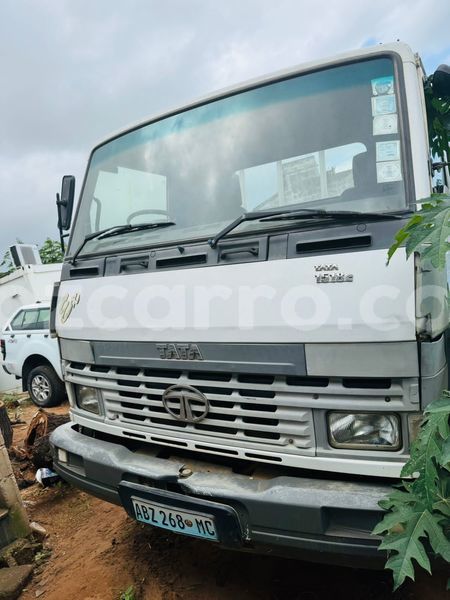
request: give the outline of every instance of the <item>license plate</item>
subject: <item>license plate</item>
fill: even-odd
[[[194,513],[175,509],[155,503],[133,497],[132,502],[136,520],[145,523],[175,532],[210,540],[218,540],[214,518],[210,516],[198,513]]]

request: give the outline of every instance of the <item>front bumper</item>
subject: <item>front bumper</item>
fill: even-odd
[[[104,500],[121,505],[120,487],[136,485],[136,489],[166,490],[168,499],[175,495],[187,503],[190,498],[232,508],[238,517],[242,534],[239,543],[221,543],[226,547],[247,551],[297,557],[316,561],[352,566],[381,567],[385,559],[384,553],[377,551],[378,540],[369,534],[382,515],[377,502],[392,489],[388,483],[355,482],[295,476],[253,477],[239,474],[213,463],[199,466],[174,458],[159,458],[157,454],[159,449],[151,446],[145,451],[133,451],[118,443],[96,439],[78,432],[73,424],[69,423],[56,429],[51,436],[55,470],[68,482]],[[188,477],[181,477],[180,473],[187,463],[193,473]],[[64,463],[59,459],[57,449],[66,450]]]

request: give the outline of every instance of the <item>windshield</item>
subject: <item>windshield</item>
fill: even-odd
[[[118,225],[173,221],[173,226],[143,229],[86,242],[80,255],[126,248],[209,238],[244,212],[277,208],[305,208],[377,212],[400,210],[406,207],[401,155],[402,151],[398,115],[399,107],[392,59],[383,57],[332,68],[280,81],[214,101],[163,119],[125,134],[99,147],[92,155],[77,217],[73,230],[69,254],[82,244],[85,236]],[[240,226],[239,231],[279,227],[283,224],[254,221]]]

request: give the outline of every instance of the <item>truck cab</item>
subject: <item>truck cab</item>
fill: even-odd
[[[62,379],[61,362],[57,341],[50,337],[49,326],[50,305],[45,303],[39,303],[24,306],[14,312],[3,328],[0,341],[3,363],[3,368],[8,374],[15,375],[17,379],[22,379],[23,390],[28,391],[33,402],[40,407],[50,407],[61,403],[65,397],[65,391]]]
[[[400,249],[387,266],[387,252],[397,231],[409,220],[421,198],[429,197],[432,187],[422,64],[408,46],[395,42],[303,65],[231,88],[152,119],[109,138],[93,149],[82,188],[61,277],[52,302],[53,332],[58,336],[73,421],[53,432],[54,467],[66,480],[104,499],[122,505],[135,520],[242,550],[273,553],[350,564],[384,560],[371,533],[382,513],[378,503],[399,477],[425,408],[448,384],[444,337],[448,324],[446,275]],[[59,205],[61,225],[69,226],[74,181],[68,178]]]

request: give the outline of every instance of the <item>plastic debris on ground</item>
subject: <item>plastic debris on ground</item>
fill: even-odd
[[[36,471],[36,481],[44,487],[48,487],[57,483],[61,479],[59,475],[49,468],[41,468]]]

